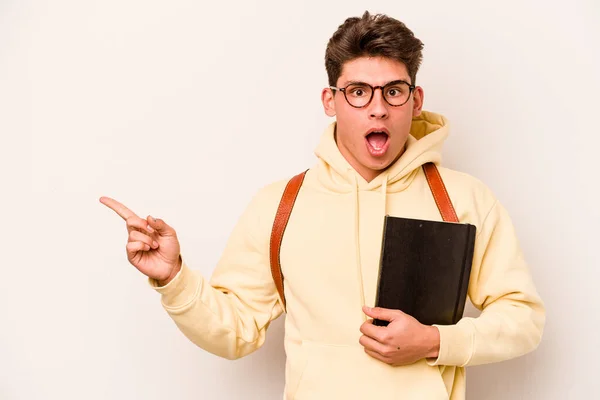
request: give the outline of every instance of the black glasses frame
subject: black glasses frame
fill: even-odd
[[[373,86],[367,83],[363,82],[355,82],[349,83],[346,87],[340,88],[333,86],[328,87],[333,90],[337,90],[343,93],[346,100],[349,105],[355,108],[363,108],[368,106],[372,100],[374,96],[376,89],[381,89],[382,95],[387,104],[393,107],[398,107],[402,106],[407,103],[411,96],[416,86],[409,83],[403,80],[397,80],[388,83],[382,86]],[[368,86],[371,90],[371,94],[370,98],[366,104],[362,106],[355,106],[348,100],[346,92],[346,88],[353,85],[363,85]],[[400,83],[405,84],[409,86],[409,94],[405,102],[399,105],[392,104],[387,100],[384,89],[389,86],[396,85]]]

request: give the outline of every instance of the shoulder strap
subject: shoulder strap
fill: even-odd
[[[306,170],[291,179],[287,184],[284,191],[275,217],[270,240],[270,262],[272,275],[284,309],[286,308],[286,303],[284,294],[282,273],[280,263],[280,250],[283,234],[286,227],[297,196],[304,179]]]
[[[451,222],[459,222],[458,218],[443,181],[435,164],[430,162],[423,165],[423,169],[435,201],[438,208],[444,221]]]
[[[283,279],[280,262],[280,249],[284,232],[299,191],[305,176],[306,170],[291,179],[286,186],[280,202],[274,222],[270,242],[270,261],[272,274],[278,293],[285,310],[286,304],[284,293]],[[423,169],[435,201],[444,221],[453,222],[459,222],[456,213],[437,167],[432,163],[423,164]]]

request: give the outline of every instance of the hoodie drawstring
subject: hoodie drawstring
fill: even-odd
[[[386,175],[385,174],[381,188],[382,204],[383,202],[382,209],[382,220],[387,214],[386,206],[387,204],[387,184],[388,176]]]
[[[354,225],[356,260],[357,274],[360,296],[361,307],[365,306],[365,302],[364,287],[362,275],[362,267],[360,249],[359,221],[359,200],[358,181],[357,176],[353,173],[354,181],[353,189],[355,214]],[[361,315],[363,316],[363,320],[366,321],[368,317],[363,313],[361,308]]]
[[[359,201],[358,178],[354,173],[354,185],[352,185],[352,189],[354,198],[354,229],[355,239],[356,261],[357,274],[360,296],[361,307],[366,305],[365,299],[363,278],[360,248],[359,214],[360,208]],[[387,214],[387,183],[388,176],[385,174],[381,187],[382,209],[382,221]],[[367,321],[367,316],[361,311],[364,321]]]

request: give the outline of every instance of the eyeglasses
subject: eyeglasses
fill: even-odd
[[[376,89],[381,89],[383,97],[388,104],[394,107],[398,107],[404,105],[409,99],[415,87],[407,82],[402,80],[398,80],[387,83],[385,86],[372,86],[363,82],[353,82],[343,88],[339,88],[334,86],[329,86],[330,89],[337,90],[343,93],[347,102],[353,107],[360,108],[366,107],[371,101]]]

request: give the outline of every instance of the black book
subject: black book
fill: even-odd
[[[398,309],[412,316],[424,325],[451,325],[457,323],[463,316],[473,257],[476,227],[470,224],[423,220],[386,216],[385,220],[377,291],[376,306],[391,309]],[[387,326],[387,321],[375,320],[374,325]]]

